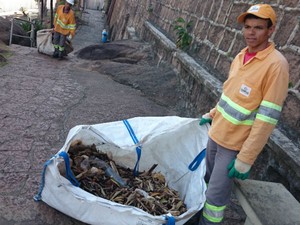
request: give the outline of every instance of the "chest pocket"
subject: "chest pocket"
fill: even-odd
[[[254,110],[258,108],[262,100],[262,94],[259,88],[254,84],[253,83],[246,80],[242,80],[236,88],[234,94],[236,101],[236,103],[240,105],[249,110]]]

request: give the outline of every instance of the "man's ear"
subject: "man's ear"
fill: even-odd
[[[271,36],[275,30],[275,25],[273,25],[269,28],[268,32],[268,36],[271,37]]]

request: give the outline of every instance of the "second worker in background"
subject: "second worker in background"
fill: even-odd
[[[54,19],[54,37],[53,39],[54,49],[53,57],[62,59],[65,54],[65,43],[67,39],[70,40],[74,37],[76,28],[75,16],[74,12],[71,8],[72,5],[74,5],[74,0],[66,0],[64,5],[59,5],[57,8]]]

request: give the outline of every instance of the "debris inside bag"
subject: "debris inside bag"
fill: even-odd
[[[158,164],[154,164],[148,171],[141,172],[138,176],[134,177],[132,169],[122,167],[116,164],[106,153],[102,153],[97,150],[95,145],[83,145],[81,141],[75,141],[68,150],[70,161],[71,169],[75,177],[80,183],[80,188],[90,193],[117,203],[137,207],[155,216],[171,213],[174,216],[178,216],[187,211],[185,204],[179,197],[178,192],[168,187],[164,176],[158,172],[152,172]],[[64,162],[60,162],[58,166],[61,175],[65,177],[64,166]]]

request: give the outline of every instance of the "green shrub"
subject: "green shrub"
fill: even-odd
[[[31,30],[31,25],[30,21],[26,22],[27,21],[20,21],[16,20],[18,21],[17,23],[21,26],[24,31],[25,32],[29,34]],[[45,29],[44,25],[43,25],[41,20],[37,19],[33,19],[31,22],[33,23],[34,27],[34,32],[36,33],[38,30]]]
[[[19,20],[16,20],[17,24],[21,26],[24,32],[26,32],[28,35],[31,30],[31,25],[29,21],[28,22]]]
[[[177,38],[176,41],[176,47],[182,49],[182,50],[186,50],[190,45],[192,41],[192,37],[189,33],[189,29],[192,25],[192,21],[189,21],[187,24],[186,21],[181,17],[179,17],[174,23],[174,29],[172,30],[176,31]]]

